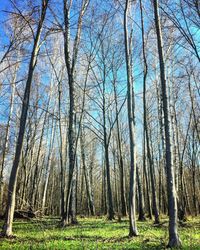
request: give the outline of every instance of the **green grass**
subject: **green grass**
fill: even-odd
[[[93,249],[139,249],[143,250],[156,249],[165,249],[167,242],[168,235],[167,224],[167,220],[163,219],[160,226],[154,226],[152,221],[138,222],[139,236],[134,238],[128,238],[128,221],[124,220],[120,223],[116,221],[109,222],[104,218],[79,218],[79,224],[74,226],[69,226],[65,228],[59,228],[59,221],[55,218],[46,218],[41,220],[33,220],[29,221],[21,220],[14,221],[14,228],[13,228],[16,238],[6,239],[0,237],[0,249],[10,249],[14,250],[17,249],[21,250],[30,249],[36,250],[45,249],[86,249],[84,250]],[[179,231],[183,246],[182,249],[195,250],[200,249],[200,218],[190,218],[187,222],[179,226]]]

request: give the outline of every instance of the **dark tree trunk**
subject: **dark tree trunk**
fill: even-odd
[[[137,171],[136,169],[137,173],[136,171],[137,177],[138,193],[138,204],[139,210],[138,208],[139,212],[138,219],[140,221],[144,221],[146,220],[144,211],[143,196],[142,190],[142,186],[140,178],[139,170],[138,169],[138,165],[137,167]]]

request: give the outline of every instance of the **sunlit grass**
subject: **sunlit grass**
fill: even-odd
[[[17,237],[10,239],[0,239],[0,249],[20,249],[18,250],[28,249],[104,249],[165,249],[168,235],[167,222],[166,218],[162,219],[161,225],[157,226],[153,225],[152,221],[138,222],[138,228],[140,235],[134,238],[128,238],[128,221],[123,219],[121,223],[114,221],[107,221],[106,218],[79,218],[79,224],[74,226],[69,226],[65,228],[59,228],[59,220],[55,218],[44,218],[46,219],[28,221],[18,220],[14,222],[14,232]],[[179,226],[180,235],[183,245],[183,249],[200,249],[200,218],[190,218],[187,222]]]

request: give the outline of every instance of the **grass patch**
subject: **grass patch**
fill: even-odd
[[[17,249],[21,250],[30,249],[34,250],[51,249],[86,249],[130,249],[134,250],[139,249],[145,250],[158,249],[165,249],[167,244],[168,232],[167,228],[168,224],[167,220],[164,218],[159,226],[153,225],[152,221],[138,222],[138,229],[140,236],[133,238],[128,238],[128,220],[124,220],[120,223],[114,221],[110,222],[103,218],[79,218],[79,224],[74,226],[69,226],[65,228],[59,228],[59,220],[56,218],[46,218],[41,220],[34,220],[30,221],[18,220],[14,222],[13,230],[17,237],[9,239],[0,238],[0,249],[10,249],[14,250]],[[200,217],[196,218],[191,218],[185,223],[179,225],[179,231],[183,246],[182,249],[195,250],[200,250]],[[3,226],[1,221],[0,226]]]

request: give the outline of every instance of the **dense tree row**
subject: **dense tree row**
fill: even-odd
[[[153,219],[156,224],[160,224],[160,214],[169,215],[169,246],[173,247],[181,244],[178,234],[177,221],[186,219],[187,215],[198,215],[200,211],[200,171],[199,167],[200,117],[200,76],[199,72],[200,54],[199,41],[200,11],[198,0],[157,1],[134,1],[126,0],[106,1],[88,0],[72,1],[66,0],[18,1],[10,0],[3,13],[0,47],[0,115],[0,213],[6,217],[2,235],[11,236],[14,210],[29,211],[43,215],[55,215],[61,217],[61,226],[78,222],[77,215],[85,216],[106,215],[109,220],[129,215],[129,236],[138,236],[137,220]]]

